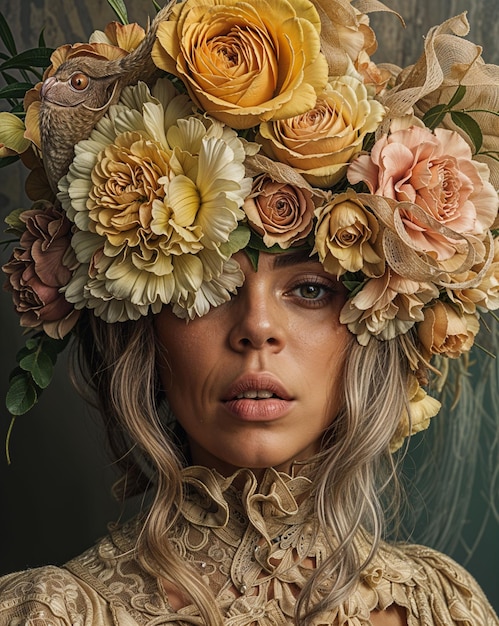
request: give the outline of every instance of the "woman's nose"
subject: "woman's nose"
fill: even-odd
[[[232,313],[234,317],[229,337],[231,348],[237,351],[268,349],[272,352],[279,352],[285,344],[286,331],[285,333],[286,315],[285,310],[280,305],[276,295],[270,293],[261,286],[245,285],[240,290],[233,303]]]

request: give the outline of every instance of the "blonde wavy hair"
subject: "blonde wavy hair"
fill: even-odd
[[[121,498],[149,491],[151,499],[136,548],[137,559],[146,571],[169,581],[196,604],[206,626],[219,626],[224,623],[213,594],[191,567],[176,555],[169,543],[168,532],[175,522],[183,496],[181,470],[185,463],[184,440],[173,419],[168,418],[158,376],[158,345],[151,316],[133,322],[106,324],[88,312],[79,325],[78,365],[85,382],[79,386],[89,390],[104,419],[112,454],[123,475],[114,487]],[[383,497],[395,473],[395,463],[389,451],[389,444],[403,410],[408,408],[406,393],[409,370],[401,341],[411,340],[371,341],[367,347],[360,346],[352,336],[343,373],[344,384],[342,406],[325,435],[322,450],[317,458],[314,497],[319,529],[326,530],[325,537],[334,537],[329,558],[314,572],[297,601],[295,621],[305,626],[318,614],[341,603],[351,593],[360,573],[375,553],[383,536],[385,513]],[[371,549],[367,558],[360,556],[358,546],[365,541],[367,533]],[[319,590],[324,581],[334,581],[327,595]],[[386,501],[394,502],[392,494]]]

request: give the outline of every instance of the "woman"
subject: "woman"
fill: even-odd
[[[160,11],[147,35],[127,53],[121,48],[131,31],[114,26],[88,45],[68,47],[55,54],[39,95],[27,99],[26,134],[36,137],[38,119],[44,168],[57,200],[49,193],[14,223],[23,234],[5,269],[22,324],[36,331],[12,380],[12,389],[35,390],[45,382],[41,354],[51,355],[70,332],[78,344],[85,391],[92,390],[103,415],[116,462],[123,468],[122,494],[152,493],[147,512],[62,568],[49,567],[7,576],[0,582],[0,616],[5,623],[133,625],[174,623],[269,624],[497,624],[497,617],[474,580],[448,558],[424,547],[382,543],[384,496],[395,471],[392,453],[409,433],[424,429],[440,405],[423,390],[429,372],[471,348],[482,316],[496,306],[497,246],[494,238],[499,202],[489,166],[473,158],[467,143],[454,129],[425,127],[416,112],[436,94],[409,72],[395,84],[387,69],[374,66],[368,57],[374,38],[365,15],[336,3],[287,2],[212,5],[200,11],[193,0]],[[428,53],[447,35],[449,24],[428,37]],[[360,46],[354,50],[341,39],[346,25]],[[151,61],[175,80],[151,70]],[[11,410],[22,412],[11,398]]]

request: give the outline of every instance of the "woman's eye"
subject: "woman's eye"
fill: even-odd
[[[322,284],[310,282],[306,282],[299,285],[292,289],[291,293],[301,299],[312,301],[323,301],[327,299],[332,295],[333,289],[330,287]]]

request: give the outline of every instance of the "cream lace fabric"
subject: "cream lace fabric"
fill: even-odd
[[[215,594],[226,624],[232,626],[291,626],[296,596],[315,567],[319,566],[329,551],[325,537],[316,533],[309,497],[310,481],[304,476],[289,477],[269,469],[259,485],[251,472],[242,470],[228,479],[203,468],[192,467],[185,470],[187,497],[173,537],[173,545],[180,555],[191,563]],[[115,532],[90,550],[61,568],[51,566],[9,575],[0,580],[0,626],[148,626],[201,624],[198,612],[192,604],[174,612],[161,584],[141,569],[134,558],[134,546],[140,527],[136,521]],[[394,603],[405,608],[408,626],[499,626],[499,620],[476,583],[464,570],[450,559],[432,550],[418,546],[390,547],[384,546],[363,574],[355,591],[341,606],[317,620],[316,625],[368,626],[372,610],[385,609]],[[242,491],[234,487],[235,479],[244,485]]]

